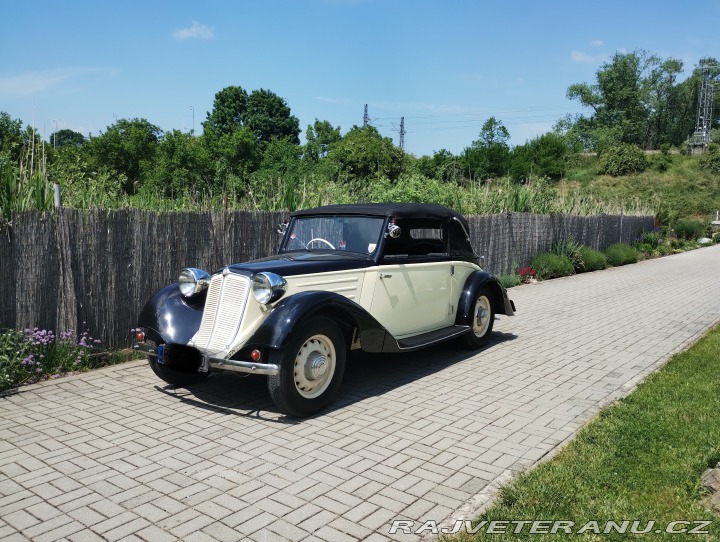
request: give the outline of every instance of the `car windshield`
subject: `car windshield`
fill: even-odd
[[[376,250],[381,236],[384,219],[380,217],[338,216],[322,216],[320,217],[305,217],[295,218],[290,225],[290,229],[287,233],[282,251],[321,251],[326,250],[354,252],[364,254],[371,254]]]

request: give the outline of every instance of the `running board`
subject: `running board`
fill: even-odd
[[[455,325],[415,336],[400,340],[395,340],[389,337],[385,344],[391,348],[384,351],[391,351],[408,352],[422,348],[460,336],[470,331],[470,326]],[[386,343],[395,343],[395,348],[393,348],[394,345]]]

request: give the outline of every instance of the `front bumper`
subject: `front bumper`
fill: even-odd
[[[275,364],[266,364],[249,361],[220,358],[202,355],[202,362],[198,370],[200,372],[206,372],[210,369],[220,369],[249,374],[256,374],[274,376],[279,375],[279,366]],[[158,363],[163,363],[162,359],[163,355],[164,345],[155,346],[151,344],[140,342],[135,342],[132,347],[134,350],[143,352],[149,355],[158,356]]]

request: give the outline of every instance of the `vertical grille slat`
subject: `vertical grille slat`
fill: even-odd
[[[231,273],[225,276],[217,275],[212,278],[208,290],[204,311],[195,342],[196,347],[210,353],[216,353],[228,348],[237,334],[242,318],[250,289],[250,280],[244,276]]]

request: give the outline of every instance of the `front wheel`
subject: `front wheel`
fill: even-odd
[[[346,357],[345,341],[340,330],[332,320],[320,317],[312,319],[301,325],[293,335],[285,348],[275,350],[271,353],[270,362],[278,365],[280,369],[278,375],[268,376],[268,385],[271,397],[280,410],[291,417],[301,418],[310,416],[325,408],[332,402],[340,387],[344,372]]]
[[[469,321],[470,331],[462,336],[462,341],[465,347],[472,349],[478,349],[483,346],[492,332],[495,316],[495,310],[492,303],[492,295],[488,288],[482,286],[475,295],[472,311],[469,316]]]

